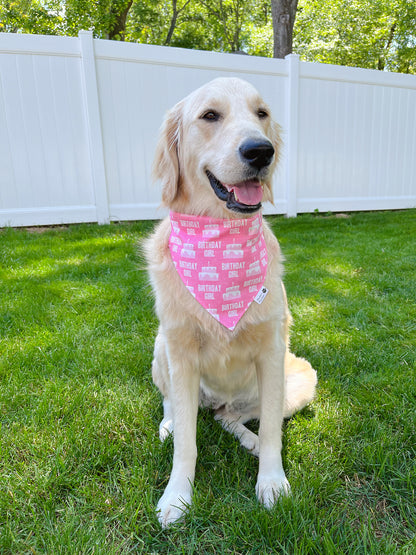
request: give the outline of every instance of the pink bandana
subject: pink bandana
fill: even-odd
[[[220,219],[180,214],[171,212],[170,216],[172,229],[169,240],[169,247],[175,267],[187,289],[202,306],[223,325],[232,331],[254,300],[260,304],[268,292],[263,286],[266,274],[268,260],[261,215],[257,215],[246,219]]]

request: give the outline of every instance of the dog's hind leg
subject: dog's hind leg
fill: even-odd
[[[224,429],[234,435],[239,440],[241,445],[247,449],[252,454],[257,457],[259,456],[259,440],[258,436],[247,428],[244,424],[254,418],[258,418],[258,412],[254,413],[248,413],[242,414],[235,412],[226,406],[223,406],[215,411],[215,420],[219,421]]]
[[[159,328],[159,332],[155,342],[154,357],[152,364],[152,376],[154,382],[159,389],[163,396],[163,403],[164,415],[159,427],[159,437],[162,442],[171,434],[173,433],[173,417],[171,403],[169,399],[168,372],[168,364],[165,347],[165,344],[162,331]]]
[[[316,371],[312,367],[309,362],[302,358],[298,357],[287,351],[285,359],[285,392],[284,417],[288,418],[311,402],[315,394],[317,379]]]
[[[164,416],[159,426],[159,437],[162,442],[171,434],[173,433],[173,418],[171,404],[168,398],[163,399]]]

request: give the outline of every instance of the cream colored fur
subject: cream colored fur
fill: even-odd
[[[282,257],[278,243],[265,221],[264,230],[269,262],[265,285],[270,291],[261,305],[253,303],[232,332],[217,322],[187,291],[173,265],[168,248],[171,221],[164,219],[148,240],[145,248],[160,326],[155,345],[152,377],[164,397],[164,417],[160,425],[160,437],[163,441],[172,431],[174,436],[173,468],[168,485],[158,504],[158,517],[163,527],[179,519],[191,502],[197,452],[196,439],[196,423],[199,404],[212,407],[223,427],[238,437],[242,445],[259,458],[259,469],[256,490],[258,499],[267,507],[271,507],[279,496],[290,491],[281,462],[281,429],[283,418],[288,417],[312,400],[316,384],[316,374],[308,362],[291,354],[288,349],[288,333],[290,318],[282,279]],[[279,127],[260,111],[270,111],[255,89],[248,83],[238,79],[224,78],[212,81],[180,102],[168,113],[162,128],[155,159],[154,174],[163,184],[163,203],[175,212],[224,218],[244,217],[244,215],[229,211],[212,190],[205,172],[209,169],[222,183],[235,183],[245,179],[245,167],[237,151],[242,140],[249,138],[269,138],[275,149],[275,157],[262,179],[264,190],[263,200],[273,201],[271,179],[280,151]],[[243,425],[252,418],[259,418],[260,424],[258,437]],[[211,111],[222,116],[218,121],[211,121],[201,116]]]

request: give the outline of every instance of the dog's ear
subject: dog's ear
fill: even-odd
[[[275,165],[278,165],[280,159],[282,147],[283,143],[281,137],[282,130],[279,124],[273,120],[271,122],[271,141],[275,150]]]
[[[275,152],[275,158],[273,162],[273,166],[272,171],[268,179],[267,188],[265,191],[265,195],[264,200],[270,202],[274,205],[273,189],[273,185],[272,180],[275,169],[279,163],[281,157],[282,145],[283,145],[281,137],[281,126],[272,119],[270,123],[270,128],[268,136],[274,148]]]
[[[167,114],[161,128],[153,165],[153,169],[152,173],[155,180],[160,179],[162,184],[162,200],[164,205],[169,206],[173,201],[177,195],[180,179],[179,149],[181,136],[182,118],[181,103],[177,103]]]

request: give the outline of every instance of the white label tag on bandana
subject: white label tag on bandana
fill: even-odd
[[[263,302],[269,291],[266,287],[262,287],[254,298],[254,300],[257,304],[261,304]]]

